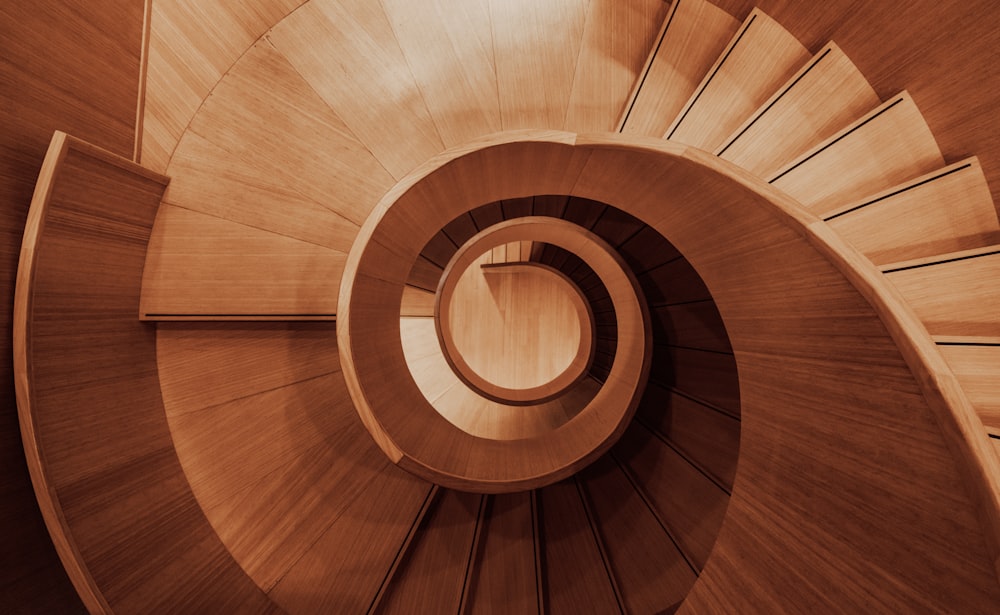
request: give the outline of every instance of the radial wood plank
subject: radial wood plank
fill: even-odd
[[[587,10],[591,0],[557,0],[540,4],[531,0],[489,0],[493,34],[502,130],[538,128],[561,129],[565,124],[584,32]]]
[[[769,177],[780,168],[835,132],[854,121],[879,104],[880,100],[864,76],[835,43],[829,43],[737,129],[716,153],[725,159],[735,163],[760,177]]]
[[[259,183],[266,178],[274,186],[299,195],[316,207],[325,208],[346,219],[338,222],[330,216],[317,218],[314,224],[344,227],[347,220],[359,226],[383,193],[395,182],[344,122],[287,59],[265,39],[248,50],[223,78],[191,122],[189,131],[210,142],[230,157],[256,170]],[[190,167],[185,148],[186,136],[174,156]],[[215,164],[228,165],[226,160],[194,160],[207,167],[206,171],[214,171]],[[172,176],[178,174],[173,163],[167,170]],[[305,218],[312,210],[308,208],[297,213]]]
[[[303,0],[268,0],[253,3],[218,0],[172,0],[153,3],[148,57],[141,160],[146,166],[161,171],[165,170],[172,154],[184,131],[202,103],[229,68],[262,34],[301,4]]]
[[[886,266],[887,277],[902,294],[932,335],[1000,337],[1000,287],[995,282],[1000,274],[1000,247],[992,247],[943,255],[921,261],[910,261]]]
[[[849,204],[826,215],[827,224],[861,251],[877,266],[981,247],[1000,242],[1000,228],[995,207],[979,161],[972,157],[919,177],[912,181]]]
[[[676,0],[672,3],[643,71],[640,75],[619,124],[619,132],[662,137],[738,29],[740,23],[724,10],[705,0]]]
[[[615,453],[652,504],[685,555],[700,572],[705,566],[726,512],[729,496],[670,447],[646,429],[634,424],[616,446]],[[677,492],[685,494],[683,498],[676,497]]]
[[[644,423],[665,437],[687,457],[731,491],[736,473],[740,441],[740,421],[736,418],[653,382],[646,390],[637,414]]]
[[[593,530],[588,520],[580,494],[572,481],[564,481],[547,487],[539,491],[540,524],[543,549],[543,583],[546,614],[556,615],[563,613],[616,613],[621,612]]]
[[[407,63],[382,4],[363,0],[313,0],[300,8],[271,30],[267,38],[288,60],[305,80],[341,118],[360,142],[364,144],[394,178],[398,179],[444,148],[443,144],[413,73]]]
[[[435,0],[419,4],[403,0],[381,0],[397,39],[444,145],[449,147],[462,144],[482,135],[498,132],[501,126],[492,33],[488,0]]]
[[[651,305],[660,306],[707,300],[711,298],[710,292],[697,272],[688,261],[681,258],[669,261],[638,276],[647,299]]]
[[[447,490],[439,495],[438,500],[423,522],[392,579],[385,595],[378,605],[375,614],[411,613],[415,610],[443,613],[458,613],[467,569],[470,564],[480,500],[483,496]]]
[[[290,569],[270,592],[270,597],[288,613],[309,613],[339,611],[357,613],[366,612],[374,600],[419,517],[431,490],[431,486],[390,465],[373,478],[349,506]]]
[[[178,207],[164,205],[158,214],[144,269],[140,313],[146,319],[177,317],[230,318],[263,316],[332,318],[335,314],[340,278],[346,258],[344,253]]]
[[[986,427],[1000,432],[1000,394],[995,383],[1000,379],[1000,338],[986,339],[993,345],[976,344],[974,339],[968,343],[939,343],[939,348],[958,379],[964,391],[969,397]],[[957,337],[954,341],[963,340]]]
[[[481,543],[469,579],[468,597],[464,613],[471,615],[486,615],[512,613],[536,613],[539,603],[538,592],[545,590],[537,585],[533,511],[529,492],[492,496],[487,510]]]
[[[579,132],[608,131],[613,129],[621,116],[632,88],[642,68],[669,6],[660,0],[590,0],[564,129]]]
[[[698,301],[657,307],[651,310],[654,339],[661,343],[682,347],[721,352],[732,352],[732,347],[718,309],[711,300]]]
[[[799,41],[779,24],[756,8],[747,18],[732,40],[665,133],[665,138],[711,151],[718,149],[729,135],[740,125],[808,60],[810,54]]]
[[[400,312],[400,316],[413,317],[433,317],[434,313],[435,294],[417,287],[408,286],[404,289]]]
[[[610,455],[606,456],[581,473],[580,477],[595,518],[596,524],[615,579],[621,590],[626,613],[658,613],[684,598],[697,577],[669,536]]]
[[[892,98],[851,125],[843,129],[787,165],[769,179],[771,184],[785,191],[817,215],[823,215],[851,202],[893,187],[930,172],[944,165],[943,157],[931,132],[909,94],[905,92]]]

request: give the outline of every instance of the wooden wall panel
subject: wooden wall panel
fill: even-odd
[[[133,156],[144,9],[142,0],[111,0],[100,4],[79,0],[45,0],[28,4],[11,2],[0,4],[0,149],[0,292],[8,307],[0,312],[0,370],[9,375],[0,389],[0,528],[0,593],[11,612],[80,612],[84,608],[64,573],[40,515],[29,478],[20,437],[12,377],[11,309],[19,250],[27,214],[38,173],[54,130],[65,130],[127,158]]]

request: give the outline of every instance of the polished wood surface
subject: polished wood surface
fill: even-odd
[[[825,216],[830,227],[865,254],[878,266],[1000,243],[1000,228],[995,207],[979,161],[974,157],[936,170],[904,184],[847,204]]]
[[[193,611],[222,609],[265,613],[277,610],[232,558],[201,512],[176,456],[160,398],[153,330],[136,319],[139,285],[148,239],[167,179],[84,142],[56,132],[33,202],[22,250],[15,304],[15,381],[26,452],[40,506],[67,572],[88,609],[95,612],[176,609]],[[90,430],[79,430],[83,420]]]
[[[670,4],[670,11],[667,15],[641,74],[619,122],[618,131],[659,137],[663,135],[730,40],[739,26],[739,22],[707,0],[676,0]]]
[[[480,545],[468,577],[468,596],[463,613],[475,614],[536,613],[544,587],[537,584],[536,565],[537,557],[533,533],[535,523],[531,492],[489,496],[489,504],[484,513],[484,523]]]
[[[779,24],[756,8],[747,18],[664,134],[665,138],[711,151],[715,150],[724,144],[726,138],[758,107],[808,60],[809,54],[806,48]]]
[[[878,107],[788,164],[769,178],[770,183],[795,198],[813,213],[823,215],[853,201],[900,184],[944,166],[944,161],[934,137],[910,95],[904,91]]]
[[[760,177],[768,177],[785,164],[877,106],[881,100],[857,68],[835,43],[829,43],[817,52],[811,61],[796,73],[735,131],[716,152],[721,157],[737,164]]]
[[[986,428],[993,433],[1000,433],[1000,397],[995,386],[1000,374],[1000,338],[981,338],[954,337],[950,338],[937,338],[940,350],[976,409]]]

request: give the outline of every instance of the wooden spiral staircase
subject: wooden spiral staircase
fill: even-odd
[[[513,2],[312,0],[304,3],[274,1],[252,10],[184,2],[153,4],[141,167],[60,133],[46,158],[26,230],[15,308],[15,363],[22,430],[36,492],[61,559],[88,609],[124,612],[607,613],[838,611],[988,613],[1000,602],[1000,393],[1000,223],[978,160],[945,160],[915,101],[905,91],[883,99],[834,42],[810,50],[760,9],[738,19],[706,0]],[[609,452],[566,480],[513,493],[482,494],[438,486],[393,466],[359,420],[336,323],[344,281],[360,270],[359,237],[371,238],[377,217],[409,198],[432,208],[447,184],[470,203],[436,213],[398,291],[419,311],[454,253],[479,230],[529,215],[566,219],[600,237],[619,253],[641,285],[653,324],[650,379],[629,429]],[[597,348],[587,380],[600,389],[614,362],[615,325],[593,273],[571,251],[539,246],[531,258],[563,272],[584,291],[595,319]],[[399,303],[351,305],[351,326],[371,311],[399,317]],[[407,190],[427,178],[439,182],[422,197]],[[367,341],[375,348],[398,331],[376,330]],[[414,335],[418,346],[438,343],[426,331]],[[415,217],[412,244],[425,223]]]

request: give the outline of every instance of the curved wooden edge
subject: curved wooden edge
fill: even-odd
[[[582,292],[570,278],[555,268],[538,263],[511,263],[489,266],[493,269],[512,271],[520,269],[540,269],[556,276],[570,287],[574,305],[582,325],[580,343],[574,357],[564,370],[549,381],[538,386],[518,389],[498,385],[482,377],[469,365],[456,345],[450,323],[451,301],[459,280],[464,272],[480,254],[505,242],[496,240],[496,233],[502,232],[513,223],[529,220],[538,220],[542,223],[552,223],[557,219],[551,218],[521,217],[489,227],[466,242],[453,256],[443,272],[435,298],[435,327],[444,357],[458,378],[469,387],[487,399],[509,405],[527,405],[540,404],[557,398],[586,375],[596,351],[595,339],[596,329],[592,311]]]
[[[789,227],[796,230],[837,268],[869,303],[882,321],[914,376],[939,425],[966,481],[970,497],[975,504],[998,579],[1000,579],[1000,458],[994,452],[981,419],[926,328],[900,293],[873,263],[834,231],[819,217],[808,211],[789,196],[733,164],[692,148],[684,156],[707,166],[713,166],[736,181],[759,193],[775,206],[775,210]]]
[[[33,304],[32,292],[39,238],[43,231],[50,201],[61,166],[71,147],[79,147],[80,142],[60,131],[55,131],[43,162],[29,209],[20,252],[13,310],[13,359],[15,394],[22,439],[31,480],[44,521],[67,574],[87,609],[93,613],[110,613],[111,609],[86,565],[66,521],[61,503],[48,475],[44,452],[36,435],[37,429],[31,403],[32,399],[31,329],[29,321]]]

